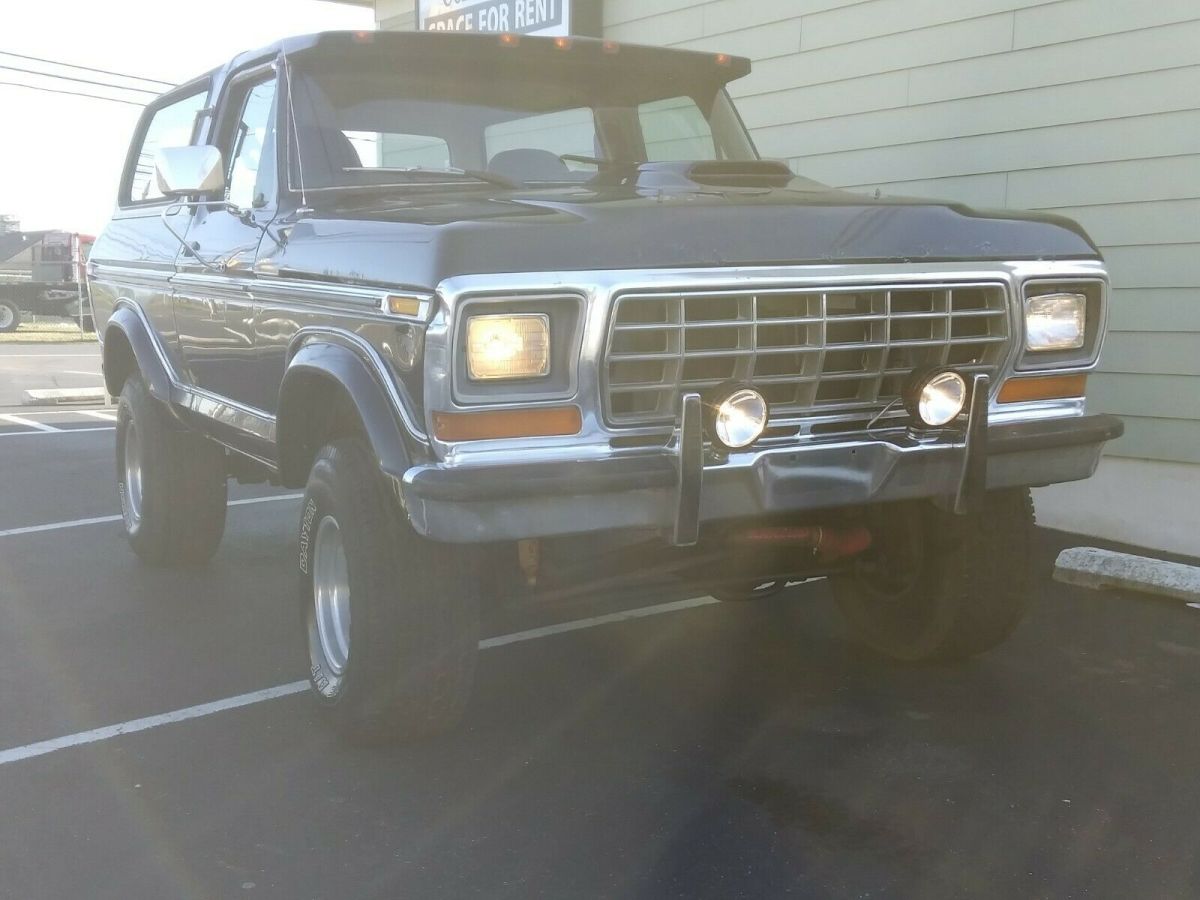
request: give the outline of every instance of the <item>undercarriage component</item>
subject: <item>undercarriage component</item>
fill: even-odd
[[[517,544],[518,561],[521,571],[525,578],[527,586],[532,588],[537,586],[541,564],[541,542],[536,539],[521,540]]]
[[[983,652],[1003,642],[1021,621],[1030,598],[1031,544],[1034,515],[1029,490],[988,491],[979,507],[965,516],[954,516],[927,503],[904,504],[876,511],[877,546],[857,560],[852,570],[831,579],[831,591],[855,639],[882,654],[901,661],[960,660]]]
[[[506,603],[525,595],[540,605],[590,593],[636,587],[691,585],[722,598],[752,599],[780,591],[786,583],[845,572],[852,561],[872,546],[872,532],[864,525],[835,523],[819,525],[784,524],[704,531],[694,547],[677,547],[649,534],[636,541],[596,536],[521,541],[497,546],[494,561],[484,566],[487,593]]]
[[[752,546],[771,546],[786,545],[810,549],[814,557],[822,563],[831,563],[854,556],[868,549],[872,542],[871,532],[864,526],[855,526],[842,528],[819,526],[780,526],[752,529],[736,534],[733,539],[734,543]]]

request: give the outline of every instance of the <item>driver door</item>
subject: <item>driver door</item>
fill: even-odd
[[[173,296],[184,364],[194,386],[220,399],[253,408],[255,367],[253,282],[255,257],[267,227],[275,215],[275,113],[276,79],[274,70],[270,68],[246,75],[233,83],[217,128],[217,141],[226,162],[226,189],[221,199],[197,206],[186,237],[195,254],[180,254]]]

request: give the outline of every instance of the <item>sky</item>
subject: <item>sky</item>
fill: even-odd
[[[178,83],[203,73],[244,50],[256,48],[285,36],[324,30],[373,28],[372,10],[314,0],[60,0],[3,0],[0,16],[0,50]],[[109,219],[128,145],[140,111],[137,106],[41,92],[0,84],[0,214],[16,214],[25,230],[58,229],[96,234]],[[150,96],[34,76],[0,68],[0,80],[145,100]],[[96,81],[117,81],[109,76],[52,67],[0,54],[0,65],[54,71]]]

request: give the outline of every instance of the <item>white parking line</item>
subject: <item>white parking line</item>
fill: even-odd
[[[57,428],[52,428],[48,426],[43,426],[35,431],[7,432],[0,432],[0,438],[23,436],[47,436],[52,433],[60,435],[102,432],[115,432],[115,427]]]
[[[117,416],[112,413],[100,411],[86,410],[79,410],[78,412],[83,415],[100,420],[113,422],[117,421]]]
[[[61,530],[91,525],[118,522],[122,520],[122,516],[118,515],[97,517],[9,529],[0,531],[0,538],[11,537],[29,534]],[[230,507],[301,499],[303,494],[288,494],[268,497],[241,499],[228,502]]]
[[[0,752],[0,765],[7,764],[51,753],[60,750],[113,738],[125,734],[134,733],[223,711],[301,692],[308,688],[308,681],[303,681],[229,698],[168,713],[143,718],[11,749]]]
[[[122,517],[118,515],[105,516],[81,519],[65,522],[23,527],[4,530],[0,530],[0,538],[43,532],[53,531],[70,528],[121,521]]]
[[[75,747],[193,719],[305,692],[309,686],[307,681],[298,681],[165,713],[0,751],[0,766]],[[543,627],[487,639],[480,642],[479,649],[484,650],[625,621],[668,614],[719,603],[710,595]]]
[[[48,353],[0,354],[0,363],[8,359],[35,359],[58,358],[78,358],[99,359],[99,351],[92,353],[72,353],[58,354]]]
[[[39,432],[57,433],[63,430],[56,427],[18,416],[9,414],[0,414],[0,420],[32,429]]]
[[[71,406],[59,406],[57,407],[34,409],[23,409],[21,415],[25,417],[52,416],[58,416],[72,414],[80,414],[88,410]],[[108,410],[113,411],[116,407],[110,406]]]
[[[478,646],[483,650],[599,626],[680,611],[720,602],[710,596],[705,596],[661,604],[547,626],[483,640]]]

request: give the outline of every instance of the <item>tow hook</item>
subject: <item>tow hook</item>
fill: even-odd
[[[868,528],[860,525],[843,528],[819,526],[785,526],[756,528],[736,533],[732,540],[738,544],[754,546],[775,545],[790,545],[811,550],[814,557],[822,563],[830,563],[860,554],[872,545],[872,535]]]

